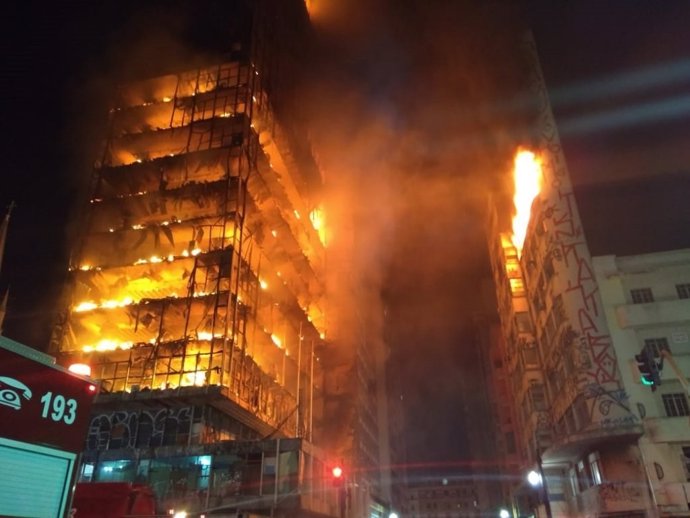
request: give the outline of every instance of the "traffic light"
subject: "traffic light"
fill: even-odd
[[[342,468],[337,465],[332,468],[332,477],[333,485],[336,486],[341,486],[343,482],[344,476],[343,478],[344,473]]]
[[[658,364],[652,350],[646,345],[642,350],[640,354],[635,355],[635,359],[640,373],[642,385],[651,386],[652,391],[655,391],[657,386],[661,385],[660,371],[663,367],[663,359]]]

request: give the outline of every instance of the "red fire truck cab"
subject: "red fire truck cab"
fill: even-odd
[[[78,483],[76,487],[72,506],[74,518],[122,518],[134,515],[138,517],[156,516],[155,495],[147,485],[123,482],[102,482],[98,483]]]

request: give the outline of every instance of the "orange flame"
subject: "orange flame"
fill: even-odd
[[[325,215],[323,209],[318,207],[313,209],[309,216],[313,227],[317,233],[321,242],[324,247],[327,246],[326,232],[325,223]]]
[[[516,213],[514,217],[512,226],[513,230],[512,241],[520,257],[526,234],[528,224],[530,219],[532,203],[540,191],[542,182],[542,176],[541,161],[533,152],[519,148],[514,160],[514,177],[515,189],[513,199]]]
[[[305,3],[307,11],[310,17],[313,17],[318,14],[317,2],[314,0],[305,0]]]

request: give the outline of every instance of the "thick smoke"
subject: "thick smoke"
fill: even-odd
[[[485,309],[479,286],[487,274],[485,216],[489,192],[502,192],[515,139],[509,94],[519,84],[518,64],[510,54],[520,30],[515,12],[508,3],[408,2],[320,2],[314,18],[324,49],[304,98],[310,107],[314,143],[326,175],[332,241],[329,250],[332,325],[341,346],[367,340],[373,347],[386,343],[392,349],[390,376],[399,378],[409,419],[408,437],[410,461],[437,461],[452,455],[456,467],[471,464],[463,445],[463,429],[461,377],[477,366],[468,364],[467,348],[473,347],[469,324],[472,313]],[[427,423],[423,430],[414,423]]]
[[[461,413],[448,407],[459,404],[457,379],[467,367],[463,350],[469,346],[466,317],[480,305],[476,295],[481,277],[486,273],[483,217],[487,191],[500,188],[509,159],[512,130],[496,100],[511,87],[516,74],[514,61],[509,56],[515,15],[508,2],[432,2],[420,0],[313,0],[320,53],[314,60],[299,105],[312,122],[312,138],[326,177],[331,241],[329,253],[330,324],[337,338],[348,344],[367,342],[380,347],[387,332],[395,367],[389,374],[400,378],[412,422],[428,422],[428,432],[410,433],[411,460],[437,459],[448,444],[462,442],[458,419],[443,417]],[[212,45],[189,45],[190,35],[201,39],[211,20],[227,20],[217,9],[229,2],[158,2],[147,2],[143,11],[139,3],[102,2],[87,14],[76,7],[62,14],[49,34],[61,34],[63,49],[48,72],[70,76],[61,95],[64,118],[56,121],[63,155],[51,158],[68,192],[60,204],[86,198],[92,164],[101,148],[107,120],[106,106],[116,83],[144,75],[154,75],[205,60]],[[66,231],[56,269],[65,273],[74,230]],[[45,236],[27,237],[24,246],[38,242]],[[425,449],[433,436],[438,449]],[[37,338],[30,343],[42,347],[46,340]],[[16,218],[26,206],[19,201]],[[45,95],[44,82],[35,96]],[[45,171],[48,163],[35,169]]]
[[[340,284],[332,283],[339,306],[330,313],[349,317],[337,327],[345,335],[361,328],[362,313],[379,317],[366,336],[371,341],[383,340],[375,331],[382,329],[393,352],[390,376],[400,376],[409,418],[408,431],[410,459],[428,467],[443,458],[456,467],[471,464],[471,455],[463,449],[464,429],[473,425],[463,417],[462,375],[475,368],[466,350],[476,345],[467,325],[473,313],[485,310],[479,287],[488,270],[484,225],[488,192],[495,193],[503,215],[509,215],[511,157],[517,143],[525,144],[519,132],[528,99],[519,94],[524,76],[518,48],[525,16],[512,2],[310,0],[319,33],[326,45],[325,59],[317,65],[312,88],[305,97],[312,105],[316,141],[335,208],[331,222],[334,244],[330,250],[330,269]],[[530,22],[541,32],[539,51],[548,73],[555,70],[553,100],[566,137],[572,137],[574,121],[581,134],[564,143],[574,182],[585,184],[686,169],[688,147],[680,145],[685,112],[675,105],[671,121],[660,121],[658,109],[632,121],[610,107],[647,99],[629,89],[644,78],[644,94],[679,95],[687,79],[649,89],[649,80],[657,81],[687,65],[687,49],[679,25],[688,3],[674,2],[662,17],[655,2],[643,2],[635,9],[620,1],[618,9],[602,8],[599,2],[582,2],[566,8],[549,1],[528,1]],[[579,85],[564,82],[577,73],[589,79]],[[340,238],[357,244],[352,256],[348,246],[337,247]],[[638,131],[662,122],[669,131]],[[626,89],[602,93],[602,86],[621,85]],[[651,31],[650,18],[664,22]],[[646,146],[653,152],[639,153]]]

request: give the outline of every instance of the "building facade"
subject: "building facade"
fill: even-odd
[[[471,459],[470,471],[476,487],[477,509],[487,515],[498,516],[500,510],[511,507],[513,482],[519,478],[524,458],[524,450],[520,445],[523,430],[517,417],[510,396],[513,390],[505,362],[506,354],[499,321],[494,314],[486,313],[473,316],[474,343],[471,349],[474,356],[469,359],[471,365],[482,366],[471,373],[464,374],[462,382],[463,390],[466,394],[475,393],[474,397],[468,399],[465,404],[465,412],[470,426],[466,433]],[[486,302],[496,300],[489,294]],[[476,387],[486,387],[486,390],[478,392]]]
[[[518,245],[508,232],[509,226],[496,212],[489,224],[490,251],[505,349],[504,357],[513,386],[513,402],[523,435],[518,440],[525,457],[523,476],[534,469],[539,487],[531,491],[523,481],[517,481],[514,490],[517,514],[561,517],[646,516],[651,506],[638,440],[643,433],[642,421],[633,406],[625,384],[626,363],[618,356],[606,316],[593,265],[533,42],[528,40],[526,47],[528,82],[534,109],[522,143],[533,152],[539,165],[541,185],[528,210],[524,241]]]
[[[379,392],[370,390],[385,367],[366,341],[355,345],[328,335],[324,229],[323,180],[295,111],[298,69],[308,37],[310,21],[303,1],[239,2],[230,46],[223,58],[121,86],[110,113],[110,132],[95,171],[89,207],[84,217],[80,242],[72,257],[67,307],[54,331],[50,350],[64,364],[88,370],[100,385],[81,467],[81,481],[136,481],[152,485],[161,508],[201,512],[344,516],[369,516],[370,510],[390,507],[381,486],[378,441],[388,430],[379,426]],[[338,400],[362,394],[348,420],[338,421],[350,437],[371,429],[368,440],[336,445],[328,432]],[[331,467],[347,465],[347,492],[332,487]],[[368,491],[353,496],[349,488],[362,486]],[[354,372],[342,386],[332,380]]]
[[[690,488],[690,430],[688,423],[690,409],[688,405],[690,365],[688,360],[690,325],[690,249],[679,250],[630,256],[598,256],[593,258],[593,266],[609,328],[620,364],[625,387],[634,409],[644,428],[644,435],[639,439],[640,456],[649,484],[652,508],[662,516],[689,516]],[[645,348],[658,364],[663,359],[659,386],[651,387],[642,383],[635,356],[640,355]],[[610,476],[604,465],[601,476],[606,479]]]
[[[406,490],[405,502],[402,509],[402,516],[407,516],[411,518],[472,518],[485,515],[479,508],[475,483],[471,480],[465,479],[442,479],[440,480],[409,484]]]
[[[489,252],[493,275],[499,319],[499,347],[493,358],[493,375],[490,382],[497,393],[504,395],[500,399],[500,429],[512,434],[514,452],[505,447],[500,450],[506,462],[501,466],[504,479],[519,516],[523,515],[525,510],[535,507],[535,494],[526,483],[525,476],[532,469],[538,466],[540,453],[552,444],[552,428],[541,356],[536,340],[534,323],[531,316],[517,251],[508,232],[501,232],[498,215],[495,210],[490,210],[489,227]],[[499,436],[496,444],[510,446],[509,439]]]
[[[558,371],[568,372],[573,362],[566,347],[560,359],[545,370],[542,366],[544,350],[552,340],[548,337],[562,335],[567,315],[560,298],[552,292],[556,276],[569,279],[557,263],[565,260],[564,250],[555,249],[540,273],[533,249],[519,258],[507,232],[500,234],[497,211],[493,211],[490,223],[491,255],[503,336],[515,349],[505,348],[503,355],[512,378],[512,402],[517,411],[520,447],[524,453],[522,475],[541,466],[546,479],[552,516],[688,516],[688,443],[690,439],[688,395],[690,367],[685,358],[690,322],[688,309],[690,268],[690,252],[686,249],[629,256],[594,256],[589,260],[576,263],[588,282],[589,305],[603,320],[613,350],[602,350],[608,362],[615,363],[624,397],[619,403],[630,413],[624,420],[631,432],[624,434],[625,426],[611,427],[606,420],[582,438],[568,430],[577,429],[580,418],[567,416],[559,426],[551,399],[558,390]],[[514,486],[515,513],[524,516],[541,507],[541,513],[546,514],[539,489],[533,490],[520,480]],[[642,382],[637,359],[646,349],[661,368],[660,385],[653,387]],[[530,363],[521,360],[530,350],[519,336],[532,338],[535,349]],[[536,270],[537,280],[525,283],[520,268]],[[532,218],[539,211],[544,195],[542,190],[532,207]],[[540,315],[539,307],[556,313],[536,322],[533,315]],[[528,233],[525,243],[529,248],[538,238]],[[589,325],[591,321],[586,312],[574,313]],[[548,236],[549,227],[545,226],[534,233]],[[580,286],[570,278],[569,287]],[[531,297],[531,305],[524,302],[525,296]],[[561,217],[555,209],[551,217]],[[610,411],[605,404],[599,410]],[[585,358],[589,366],[595,361]]]

